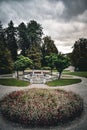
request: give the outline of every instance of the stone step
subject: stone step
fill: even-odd
[[[38,84],[42,83],[41,84],[46,82],[46,80],[41,78],[36,78],[38,79],[34,78],[36,79],[32,78],[31,77],[30,82],[36,84],[34,83]]]

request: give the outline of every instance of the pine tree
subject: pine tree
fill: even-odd
[[[52,54],[58,54],[58,51],[55,45],[53,39],[52,41],[51,37],[47,36],[43,38],[42,50],[41,48],[42,52],[42,58],[43,56],[42,61],[42,65],[45,66],[46,66],[47,63],[45,59],[46,56],[50,56]]]
[[[3,74],[12,73],[13,69],[13,61],[12,60],[10,51],[6,48],[0,48],[0,74]]]
[[[27,26],[28,38],[30,45],[30,46],[27,52],[27,56],[33,61],[33,67],[36,69],[40,69],[41,67],[41,58],[42,54],[41,53],[41,49],[42,35],[43,34],[41,25],[36,22],[37,21],[31,20],[28,24]]]
[[[28,48],[27,52],[27,56],[32,60],[34,70],[35,69],[40,69],[41,67],[41,53],[40,49],[36,46],[32,46],[30,50]]]
[[[26,54],[26,50],[29,48],[29,44],[27,34],[27,30],[26,25],[22,22],[18,27],[19,40],[18,42],[19,44],[19,48],[22,50],[21,53],[24,57]]]
[[[41,40],[42,34],[43,34],[41,25],[36,22],[37,21],[32,20],[28,23],[27,27],[28,33],[28,38],[31,46],[35,45],[36,46],[40,46],[41,44]]]
[[[5,33],[3,27],[2,29],[2,25],[0,21],[0,74],[2,74],[11,73],[13,69],[13,62],[11,58],[11,54],[9,50],[7,49],[6,44]]]
[[[17,46],[17,42],[15,37],[16,35],[16,31],[14,25],[12,21],[10,21],[9,25],[8,23],[8,28],[6,29],[7,39],[7,46],[11,53],[13,61],[15,61],[17,58],[17,51],[18,47]]]
[[[6,42],[4,29],[3,29],[1,21],[0,22],[0,48],[4,47],[2,48],[6,47]]]

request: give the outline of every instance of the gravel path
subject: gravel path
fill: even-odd
[[[81,96],[84,100],[84,107],[85,109],[81,117],[82,118],[77,118],[77,119],[67,124],[62,125],[60,126],[45,128],[35,128],[25,127],[19,124],[8,121],[5,119],[4,118],[1,114],[0,112],[0,130],[87,130],[87,78],[81,78],[82,80],[82,82],[77,84],[65,86],[59,87],[50,87],[51,89],[58,88],[64,89],[68,91],[72,91],[80,95],[81,95]],[[35,88],[35,87],[42,88],[48,88],[48,86],[43,84],[33,84],[27,87],[9,87],[0,85],[0,98],[1,98],[7,94],[13,91],[22,89]]]

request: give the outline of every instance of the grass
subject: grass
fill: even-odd
[[[78,76],[87,78],[87,71],[83,71],[85,72],[71,72],[64,73],[62,74],[66,74]]]
[[[29,84],[29,82],[17,79],[10,78],[8,79],[0,79],[0,83],[1,85],[12,86],[20,86],[18,87],[23,86],[28,86]]]
[[[80,99],[80,96],[75,94],[71,92],[67,92],[63,90],[59,90],[41,89],[28,89],[30,90],[22,91],[24,90],[18,91],[12,92],[12,93],[3,98],[0,102],[0,107],[1,111],[4,116],[5,117],[10,120],[15,121],[15,122],[25,124],[29,126],[38,126],[36,125],[42,126],[55,125],[59,125],[59,123],[62,123],[67,122],[73,119],[79,115],[80,115],[83,109],[83,101],[81,97]]]
[[[55,80],[47,82],[47,85],[50,86],[62,86],[74,84],[81,82],[81,79],[61,79],[59,80]]]
[[[69,70],[63,70],[63,73],[69,73],[71,71]]]

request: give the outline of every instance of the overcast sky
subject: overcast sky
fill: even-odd
[[[55,42],[55,43],[59,51],[60,51],[63,53],[67,53],[72,51],[72,47],[75,41],[83,37],[83,38],[87,38],[87,0],[0,0],[0,19],[5,27],[9,22],[11,20],[13,20],[14,24],[17,25],[21,23],[22,22],[28,23],[31,20],[35,20],[42,25],[43,29],[45,35],[50,35]]]

